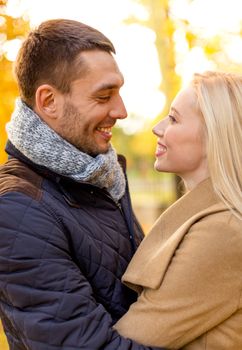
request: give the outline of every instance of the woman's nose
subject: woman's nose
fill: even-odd
[[[157,136],[163,136],[165,130],[167,125],[168,120],[167,116],[166,118],[157,123],[152,129],[152,132]]]

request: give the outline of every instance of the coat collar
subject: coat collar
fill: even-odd
[[[123,282],[127,284],[132,288],[139,292],[143,287],[156,288],[160,285],[171,259],[177,247],[184,237],[192,224],[201,218],[214,212],[227,210],[224,204],[222,204],[214,192],[210,179],[207,179],[201,183],[193,190],[184,195],[163,213],[154,225],[150,232],[143,241],[130,263],[123,277]]]

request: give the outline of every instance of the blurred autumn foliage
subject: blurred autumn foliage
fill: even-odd
[[[8,350],[8,344],[5,336],[3,330],[1,323],[0,321],[0,349],[3,350]]]
[[[18,95],[18,91],[16,83],[13,76],[13,65],[11,61],[7,58],[7,53],[5,49],[6,43],[11,43],[11,41],[18,39],[22,40],[24,36],[29,29],[28,22],[21,18],[14,18],[6,15],[6,1],[1,1],[0,4],[0,80],[1,78],[0,91],[1,100],[0,107],[0,163],[3,163],[6,159],[6,155],[4,151],[4,148],[6,141],[5,124],[9,119],[13,109],[16,96]]]

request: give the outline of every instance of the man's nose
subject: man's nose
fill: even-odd
[[[115,103],[109,114],[111,118],[118,119],[124,119],[128,116],[126,108],[122,99],[120,95],[115,102]]]

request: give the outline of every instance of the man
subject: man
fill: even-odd
[[[148,349],[120,336],[111,327],[127,310],[136,297],[132,292],[122,285],[120,280],[134,252],[142,238],[142,232],[132,212],[127,182],[124,173],[124,159],[120,158],[121,166],[111,145],[112,129],[118,119],[127,118],[127,113],[119,92],[123,82],[123,77],[113,57],[114,48],[111,42],[100,32],[88,26],[72,20],[53,20],[42,23],[35,31],[31,32],[22,46],[17,58],[15,70],[21,97],[17,102],[15,110],[7,127],[9,141],[6,148],[10,160],[0,169],[0,313],[11,350],[104,349]]]

